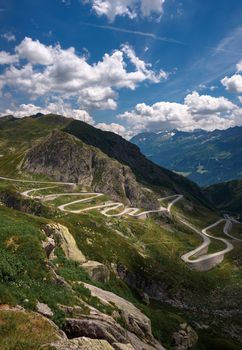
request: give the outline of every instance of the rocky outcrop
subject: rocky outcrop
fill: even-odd
[[[99,313],[92,313],[91,315],[83,317],[75,318],[67,318],[65,323],[64,330],[68,337],[68,338],[89,337],[95,339],[100,339],[105,340],[114,347],[114,344],[119,343],[126,345],[131,344],[135,350],[165,350],[158,342],[152,345],[145,342],[145,340],[140,340],[135,334],[128,331],[122,327],[111,317],[107,315]]]
[[[150,209],[156,209],[160,206],[153,193],[147,191],[136,181],[136,177],[128,166],[126,166],[111,158],[95,147],[86,144],[72,136],[63,132],[56,130],[51,133],[48,137],[42,140],[28,152],[22,165],[22,169],[31,173],[44,174],[52,177],[59,181],[77,183],[84,186],[93,188],[91,190],[102,192],[108,195],[115,201],[125,201],[133,206]]]
[[[133,346],[130,344],[124,344],[118,343],[114,343],[113,346],[115,350],[134,350]]]
[[[160,348],[160,344],[155,340],[152,334],[151,328],[151,324],[149,318],[144,315],[141,311],[128,301],[120,297],[113,293],[104,290],[94,286],[88,284],[84,284],[86,288],[90,290],[92,295],[98,298],[102,303],[107,304],[111,306],[115,305],[117,308],[119,313],[119,317],[121,317],[125,323],[128,330],[134,334],[139,338],[144,340],[146,342],[151,346],[155,347]]]
[[[50,249],[49,245],[54,241],[56,244],[60,245],[64,252],[66,256],[66,258],[80,263],[86,262],[86,259],[84,255],[80,250],[78,247],[74,238],[67,227],[62,225],[58,223],[48,224],[43,227],[43,232],[47,235],[48,239],[46,243],[45,250],[46,250]]]
[[[196,344],[198,340],[198,336],[194,329],[190,326],[188,324],[184,323],[185,324],[181,324],[180,327],[181,329],[173,334],[173,341],[174,349],[177,350],[185,350],[192,349]]]
[[[104,340],[85,338],[87,337],[80,337],[82,338],[78,338],[69,340],[64,340],[54,343],[51,344],[51,349],[56,350],[111,350],[115,349],[106,341]]]
[[[54,255],[54,249],[56,248],[56,244],[54,239],[50,237],[47,237],[47,240],[42,242],[42,246],[44,249],[46,253],[48,259],[51,260],[53,259]]]
[[[88,337],[83,337],[79,338],[72,339],[66,340],[64,340],[54,343],[51,344],[51,349],[56,350],[134,350],[133,346],[130,344],[125,344],[115,343],[111,346],[107,341],[103,340],[87,338]]]
[[[110,279],[110,272],[108,268],[108,267],[103,264],[96,261],[88,261],[82,264],[82,268],[87,272],[91,279],[97,282],[104,283],[108,283]]]

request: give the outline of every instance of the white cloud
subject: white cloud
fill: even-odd
[[[242,75],[240,74],[238,74],[242,72],[242,59],[236,66],[236,74],[232,75],[231,77],[225,76],[221,81],[222,85],[226,88],[227,91],[234,93],[238,93],[238,94],[242,93]]]
[[[37,106],[33,104],[22,104],[16,108],[14,109],[6,109],[3,113],[2,111],[1,116],[8,115],[13,115],[18,118],[22,118],[28,116],[34,115],[38,113],[48,114],[52,113],[54,114],[58,114],[66,117],[84,121],[90,124],[94,124],[94,122],[92,118],[86,111],[77,109],[72,109],[69,105],[62,103],[64,102],[58,101],[60,102],[53,103],[53,102],[44,107]]]
[[[238,73],[242,72],[242,59],[236,66],[237,71]]]
[[[163,13],[163,6],[165,2],[165,0],[141,0],[141,11],[143,16],[149,16],[153,13],[158,13],[156,14],[162,15]]]
[[[7,65],[18,62],[18,57],[16,55],[12,55],[7,52],[3,51],[0,51],[0,64],[3,65],[7,64]]]
[[[199,95],[197,92],[193,92],[193,93],[186,96],[184,100],[184,103],[192,114],[204,114],[206,115],[212,113],[221,113],[233,110],[236,106],[230,101],[224,97],[216,97],[216,98],[209,95]]]
[[[163,14],[163,7],[165,0],[87,0],[83,3],[91,3],[93,11],[99,16],[105,15],[109,20],[109,21],[113,22],[117,16],[126,16],[132,19],[139,17],[149,17],[153,14],[160,16]]]
[[[94,126],[102,130],[106,131],[110,131],[115,133],[118,134],[123,137],[127,137],[127,133],[126,128],[122,125],[114,123],[109,124],[103,123],[99,123]]]
[[[180,130],[190,131],[199,128],[207,130],[224,129],[238,124],[242,126],[242,109],[224,97],[214,97],[207,95],[200,95],[196,92],[194,92],[185,97],[184,104],[168,102],[158,102],[150,106],[143,103],[136,105],[135,109],[129,112],[126,112],[118,116],[119,118],[127,121],[130,129],[136,134],[142,131],[152,131],[162,129],[171,129],[176,128]]]
[[[86,88],[81,91],[78,100],[79,105],[83,107],[83,108],[92,109],[100,109],[102,110],[107,109],[114,110],[117,108],[117,104],[115,100],[116,98],[116,93],[109,87],[101,88],[103,87],[93,87],[89,88]]]
[[[17,46],[15,50],[19,57],[20,58],[25,59],[30,63],[32,64],[49,65],[53,63],[55,50],[50,46],[46,46],[40,43],[39,40],[35,40],[35,41],[28,37],[24,37],[26,38]],[[59,47],[55,48],[58,50]]]
[[[235,74],[230,77],[227,77],[227,76],[221,80],[222,85],[226,88],[226,90],[230,91],[231,92],[238,93],[242,93],[242,76],[239,74]]]
[[[2,33],[1,37],[9,42],[14,41],[16,41],[16,38],[14,34],[10,32],[7,32],[3,34]]]
[[[0,77],[0,87],[8,86],[26,93],[35,98],[41,96],[58,95],[67,100],[73,97],[79,104],[80,108],[97,109],[115,109],[117,105],[117,90],[124,88],[133,90],[141,83],[147,81],[153,83],[158,83],[168,75],[162,70],[157,73],[153,71],[151,65],[146,63],[137,57],[133,49],[127,45],[122,46],[121,49],[113,51],[111,54],[106,53],[98,63],[88,64],[88,57],[78,55],[73,47],[63,50],[60,45],[52,46],[45,46],[37,40],[33,40],[30,38],[25,38],[15,49],[16,55],[12,55],[2,51],[2,62],[8,64],[13,63],[19,60],[18,65],[10,65]],[[128,63],[132,64],[134,68],[128,70]],[[1,62],[1,52],[0,54],[0,64]]]

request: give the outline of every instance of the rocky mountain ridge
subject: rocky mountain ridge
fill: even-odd
[[[207,186],[213,184],[235,179],[240,179],[242,175],[242,127],[234,127],[224,130],[216,130],[209,132],[202,130],[196,130],[192,132],[185,132],[177,130],[153,132],[142,133],[132,138],[131,142],[135,143],[148,158],[158,164],[183,175],[202,186]]]

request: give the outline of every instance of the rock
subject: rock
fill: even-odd
[[[49,237],[47,237],[47,241],[43,241],[42,244],[42,246],[44,249],[48,258],[51,258],[52,261],[53,256],[52,254],[54,250],[56,246],[55,240],[53,238]],[[52,258],[51,256],[52,255]]]
[[[103,340],[86,338],[87,337],[80,337],[82,338],[78,338],[70,340],[64,340],[54,343],[51,344],[51,349],[60,350],[114,350],[114,349],[107,341]]]
[[[78,315],[78,318],[68,317],[66,318],[66,322],[64,328],[66,335],[71,339],[75,338],[86,337],[94,339],[99,339],[106,340],[110,345],[114,347],[114,344],[125,344],[123,345],[131,344],[134,350],[165,350],[159,343],[155,341],[154,344],[149,344],[149,339],[144,339],[140,340],[135,334],[130,332],[119,325],[111,316],[104,314],[97,310],[91,307],[89,315]],[[72,311],[70,306],[67,314],[72,315],[76,315],[76,307],[74,307]]]
[[[158,344],[152,335],[150,319],[146,316],[137,308],[130,302],[120,297],[115,294],[94,286],[84,283],[85,287],[89,289],[92,295],[100,299],[101,303],[109,303],[111,307],[114,305],[118,308],[120,315],[124,320],[129,331],[133,333],[141,339],[145,339],[146,342],[155,347]]]
[[[114,343],[113,346],[115,350],[134,350],[133,346],[130,344],[126,344]]]
[[[142,292],[141,294],[140,292],[141,299],[144,304],[148,306],[150,304],[150,300],[148,294],[144,292]]]
[[[85,350],[113,350],[113,348],[107,341],[103,340],[86,338],[87,337],[83,337],[81,338],[77,338],[70,341],[75,344],[80,346],[80,349]]]
[[[44,316],[48,317],[52,317],[54,315],[52,311],[47,304],[42,303],[38,302],[37,301],[36,308],[37,312],[43,315]]]
[[[55,243],[61,245],[62,248],[67,258],[74,261],[81,263],[85,262],[86,260],[85,256],[84,255],[80,250],[78,247],[74,238],[67,227],[62,225],[58,223],[59,224],[48,224],[44,226],[43,230],[50,240],[51,238],[54,239]]]
[[[110,272],[108,268],[103,264],[96,261],[88,261],[84,263],[83,262],[82,266],[83,267],[90,277],[92,279],[97,282],[106,283],[108,283],[110,279]]]
[[[84,337],[89,337],[95,339],[102,339],[107,341],[111,344],[117,342],[126,343],[126,334],[122,327],[117,324],[109,319],[105,317],[94,318],[88,317],[83,318],[73,319],[67,318],[66,323],[64,329],[65,332],[69,338]]]
[[[198,336],[194,329],[190,326],[185,323],[184,323],[180,325],[181,329],[173,334],[173,341],[174,349],[177,350],[185,350],[192,349],[196,344],[198,340]]]

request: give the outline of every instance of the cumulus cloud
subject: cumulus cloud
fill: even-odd
[[[222,79],[221,82],[224,87],[230,92],[237,93],[242,93],[242,75],[240,74],[238,74],[242,72],[242,59],[236,66],[236,74],[235,74],[230,77],[227,76]]]
[[[52,113],[54,114],[58,114],[66,117],[84,121],[90,124],[94,124],[94,122],[91,116],[84,110],[77,109],[73,109],[70,105],[66,104],[65,104],[61,101],[55,103],[53,102],[49,103],[47,106],[43,107],[38,106],[34,104],[22,104],[16,108],[14,109],[6,109],[2,114],[1,112],[1,116],[8,115],[13,115],[18,118],[22,118],[28,116],[34,115],[38,113],[48,114]]]
[[[105,124],[107,123],[99,123],[94,126],[102,130],[106,131],[110,131],[115,133],[118,134],[123,137],[127,137],[128,135],[126,128],[122,125],[115,123]]]
[[[221,81],[222,85],[230,92],[238,93],[242,93],[242,75],[238,74],[235,74],[230,77],[224,77]]]
[[[235,125],[242,124],[242,109],[224,97],[214,97],[207,95],[200,95],[196,92],[194,92],[185,97],[184,104],[168,102],[158,102],[150,106],[145,104],[146,103],[137,104],[134,110],[126,112],[118,116],[121,119],[126,120],[129,126],[132,127],[133,134],[136,134],[142,131],[152,131],[162,129],[171,129],[176,128],[180,130],[189,131],[199,128],[207,130],[224,129]]]
[[[117,105],[116,99],[118,98],[117,90],[124,88],[133,90],[141,83],[145,81],[153,83],[158,83],[167,77],[165,71],[154,72],[151,66],[138,58],[133,49],[128,45],[124,45],[118,50],[113,51],[111,54],[106,53],[101,60],[96,63],[88,64],[88,57],[78,55],[73,47],[66,49],[62,49],[60,45],[48,46],[30,38],[25,38],[15,49],[16,54],[12,55],[6,52],[0,52],[0,63],[10,65],[0,76],[0,87],[8,86],[26,93],[35,98],[51,94],[56,94],[67,100],[73,97],[78,102],[81,109],[115,109]],[[128,69],[129,65],[133,65],[133,69]],[[14,65],[15,61],[19,64]]]
[[[52,48],[52,46],[46,46],[40,43],[39,40],[35,40],[35,41],[28,37],[24,37],[26,38],[17,46],[15,50],[19,57],[19,58],[26,59],[29,63],[36,64],[45,65],[49,65],[53,63],[55,52],[59,47],[55,49]]]
[[[106,16],[109,20],[109,21],[113,22],[117,16],[126,16],[132,19],[139,17],[149,17],[153,14],[160,16],[163,14],[163,7],[165,0],[87,0],[83,3],[91,3],[92,8],[95,13],[99,16]]]
[[[3,51],[0,51],[0,64],[3,65],[10,64],[18,62],[18,57],[16,55],[12,55],[7,52]]]
[[[16,38],[14,34],[10,32],[7,32],[3,34],[2,33],[1,37],[9,42],[14,41],[16,41]]]
[[[242,72],[242,59],[236,66],[237,72],[239,72],[237,73]]]

